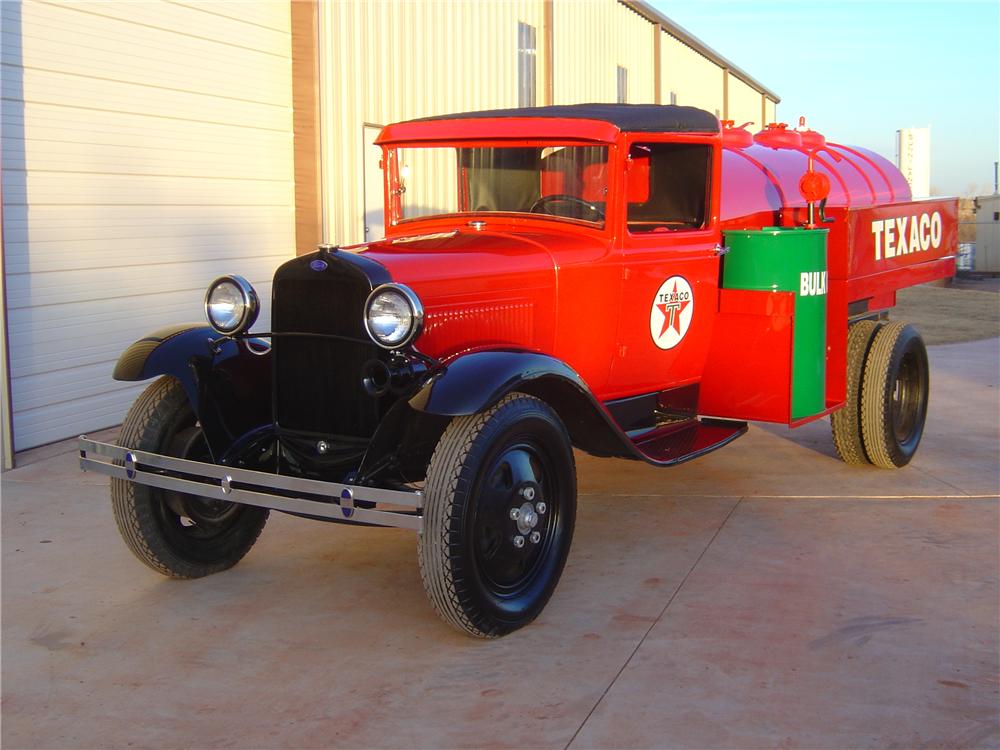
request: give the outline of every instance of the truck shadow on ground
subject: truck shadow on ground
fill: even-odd
[[[821,455],[840,460],[833,443],[829,418],[824,418],[793,429],[783,425],[767,423],[754,423],[754,427],[763,430],[769,434]]]
[[[463,636],[438,619],[424,593],[417,562],[416,536],[404,531],[321,524],[274,514],[257,545],[233,570],[189,582],[154,578],[136,562],[133,571],[140,594],[104,612],[120,635],[153,639],[186,629],[211,632],[236,629],[242,641],[264,647],[276,638],[282,648],[307,649],[329,638],[331,633],[362,633],[369,646],[390,649],[413,643],[477,646],[491,642]],[[576,533],[571,556],[553,599],[538,621],[565,632],[601,633],[626,621],[650,625],[736,500],[717,499],[694,502],[664,498],[645,498],[615,503],[614,534],[607,533],[607,504],[596,497],[580,498]],[[534,633],[535,624],[523,633]]]

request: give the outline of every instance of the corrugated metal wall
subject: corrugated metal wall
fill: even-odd
[[[667,104],[671,103],[671,93],[676,95],[676,104],[698,107],[722,116],[723,110],[723,84],[724,70],[715,63],[689,47],[665,31],[660,34],[661,44],[661,79],[662,95],[661,102]]]
[[[655,77],[652,27],[649,22],[615,0],[553,0],[553,64],[555,104],[569,104],[595,102],[615,102],[617,95],[617,65],[628,70],[628,103],[653,103],[655,99]]]
[[[765,120],[764,125],[771,123],[776,121],[776,103],[772,100],[765,97]]]
[[[238,271],[256,283],[266,301],[274,266],[294,253],[289,6],[282,2],[216,2],[211,5],[179,2],[80,2],[69,4],[6,0],[0,5],[3,21],[3,220],[15,447],[20,449],[119,423],[140,387],[117,383],[109,377],[118,354],[131,342],[163,324],[203,319],[202,299],[206,285],[219,274]]]
[[[517,79],[518,21],[541,29],[544,9],[541,0],[485,0],[474,3],[428,0],[419,3],[395,0],[384,2],[321,2],[320,7],[320,69],[324,204],[324,221],[328,241],[345,244],[364,240],[363,125],[377,125],[434,114],[517,106]],[[539,92],[545,74],[539,57]]]
[[[4,279],[4,254],[0,242],[0,471],[4,471],[13,467],[13,453],[12,426],[10,418],[10,412],[11,406],[9,388],[9,377],[6,317],[6,299]],[[0,230],[2,230],[2,212],[0,212]],[[0,17],[0,34],[2,34],[2,17]]]
[[[537,30],[537,103],[543,103],[542,93],[549,75],[543,47],[547,31],[551,32],[553,104],[616,101],[618,67],[627,69],[629,103],[656,102],[655,25],[616,0],[552,0],[552,29],[545,30],[545,0],[484,0],[475,3],[444,0],[366,2],[362,0],[321,0],[319,4],[321,149],[323,168],[323,223],[327,241],[345,245],[365,241],[364,127],[435,114],[517,106],[518,22],[531,25]],[[678,102],[723,114],[723,68],[664,31],[660,32],[660,102],[669,103],[672,90]],[[730,118],[757,123],[761,120],[761,94],[730,75]],[[438,179],[442,199],[455,188],[450,173]]]
[[[767,123],[761,123],[762,103],[761,93],[731,74],[728,81],[728,95],[729,99],[728,114],[728,119],[734,120],[737,125],[747,122],[752,122],[751,130],[759,130]]]

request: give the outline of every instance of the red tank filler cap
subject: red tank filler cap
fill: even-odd
[[[722,138],[724,147],[734,149],[750,147],[754,141],[754,135],[745,129],[752,123],[748,122],[738,127],[734,127],[734,120],[722,120]]]
[[[810,129],[806,126],[806,117],[800,116],[799,121],[799,125],[796,131],[800,135],[802,148],[808,151],[816,151],[825,147],[826,143],[825,136],[814,130]]]
[[[787,123],[769,123],[764,130],[760,131],[754,135],[754,140],[757,144],[775,149],[784,148],[800,149],[802,146],[802,140],[800,135],[797,131],[788,129]]]

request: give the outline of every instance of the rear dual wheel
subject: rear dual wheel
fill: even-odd
[[[920,335],[913,326],[900,322],[881,324],[871,321],[862,321],[851,326],[848,337],[847,354],[847,396],[845,406],[831,416],[833,438],[838,454],[848,464],[858,465],[869,463],[882,468],[898,468],[907,465],[914,455],[921,439],[926,418],[929,388],[929,368],[926,349]]]
[[[866,362],[861,398],[861,422],[865,451],[869,461],[880,468],[896,468],[907,465],[914,455],[921,439],[927,412],[929,388],[929,368],[927,354],[922,338],[914,327],[900,322],[895,322],[882,326],[875,336]]]

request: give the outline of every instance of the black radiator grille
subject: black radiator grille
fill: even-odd
[[[371,286],[363,280],[331,271],[312,274],[310,278],[275,278],[272,309],[273,351],[276,422],[282,430],[313,433],[318,435],[367,438],[373,434],[380,418],[379,401],[367,394],[362,386],[362,367],[371,359],[384,357],[382,350],[370,341],[363,324],[363,307]],[[323,337],[344,336],[352,340]],[[298,334],[285,337],[282,333]]]

